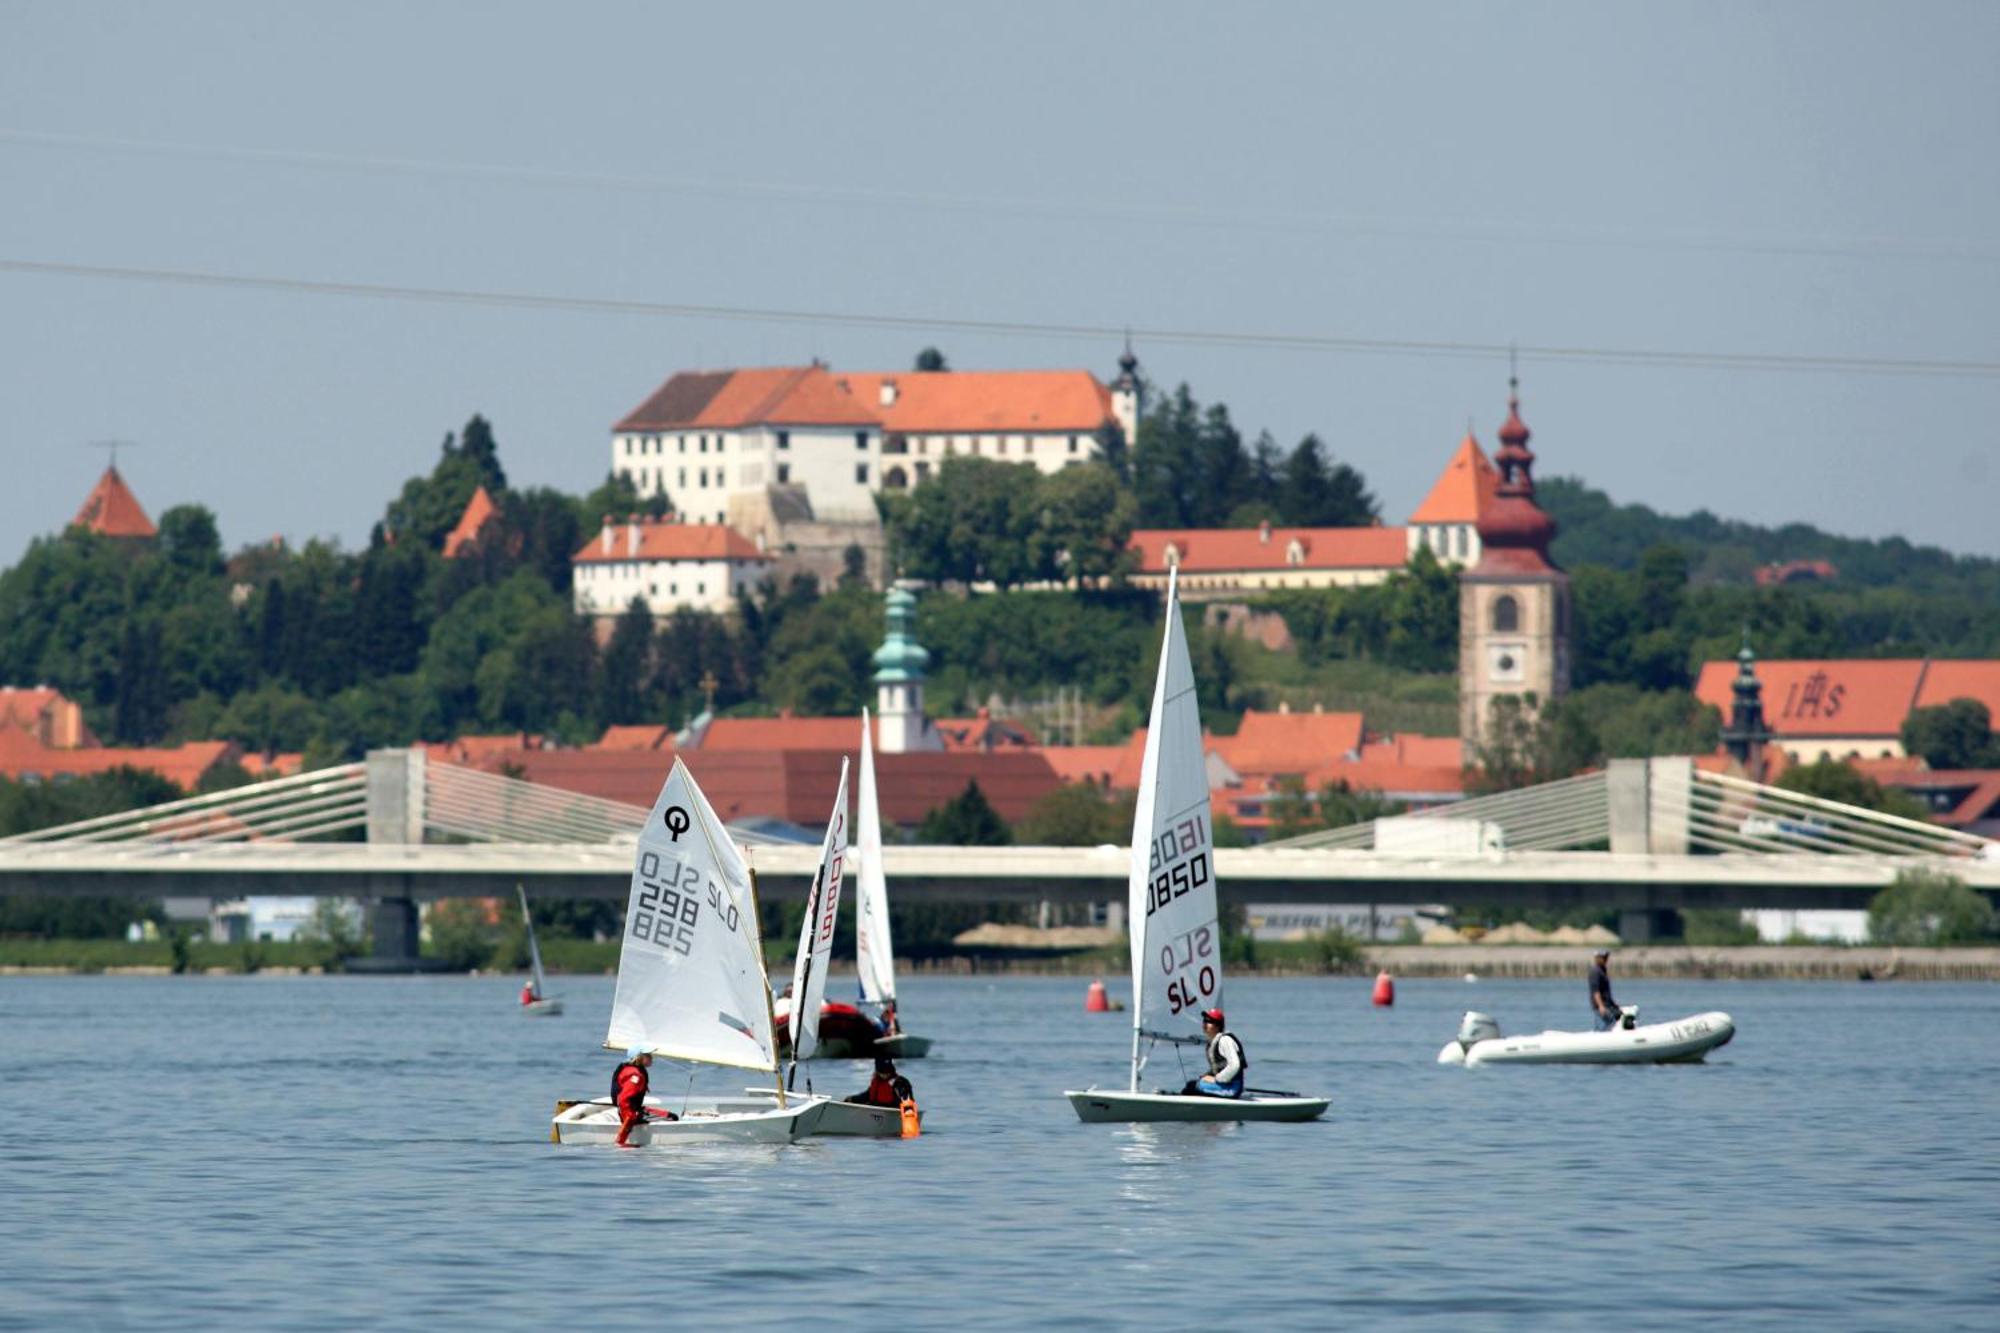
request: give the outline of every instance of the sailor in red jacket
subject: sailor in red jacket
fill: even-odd
[[[645,1100],[649,1087],[649,1067],[652,1061],[652,1055],[637,1045],[627,1050],[625,1061],[613,1072],[611,1087],[612,1097],[620,1116],[620,1129],[616,1139],[618,1146],[629,1146],[628,1137],[631,1130],[650,1117],[670,1121],[678,1118],[670,1112],[647,1110]]]
[[[897,1074],[892,1060],[885,1056],[876,1058],[874,1074],[867,1089],[844,1100],[853,1103],[893,1108],[898,1107],[905,1101],[913,1101],[913,1088],[908,1079]]]
[[[523,1006],[530,1005],[540,999],[534,987],[534,983],[530,980],[525,982],[521,993],[520,1002]]]

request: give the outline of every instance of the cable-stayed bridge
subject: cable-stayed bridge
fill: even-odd
[[[1215,868],[1226,898],[1267,902],[1425,902],[1617,909],[1627,938],[1646,938],[1649,914],[1701,907],[1856,908],[1909,868],[1947,871],[1986,893],[2000,893],[2000,845],[1968,834],[1708,772],[1684,758],[1615,761],[1604,771],[1438,808],[1394,821],[1394,839],[1376,822],[1319,832],[1256,848],[1218,849]],[[375,900],[377,941],[414,940],[416,899],[507,895],[518,882],[534,895],[623,898],[643,808],[438,762],[415,750],[383,750],[351,763],[0,840],[0,892],[148,896],[337,895]],[[884,862],[900,899],[1123,902],[1129,866],[1124,848],[891,846]],[[800,894],[815,865],[818,848],[734,829],[767,893]]]

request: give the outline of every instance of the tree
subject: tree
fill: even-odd
[[[605,723],[630,724],[646,720],[651,711],[644,687],[650,675],[650,659],[654,634],[653,616],[643,598],[635,595],[617,621],[600,661],[597,715]]]
[[[970,584],[989,581],[1004,589],[1034,578],[1040,546],[1034,541],[1040,518],[1040,474],[1034,469],[996,459],[956,455],[945,459],[933,479],[907,494],[887,497],[885,506],[900,568],[913,577]]]
[[[938,845],[994,846],[1008,844],[1012,841],[1008,828],[973,780],[959,796],[928,813],[917,831],[916,840],[919,844]]]
[[[913,365],[913,370],[917,372],[942,372],[950,370],[945,354],[934,346],[926,346],[917,353]]]
[[[1916,820],[1926,820],[1929,812],[1921,801],[1901,790],[1884,787],[1845,764],[1830,757],[1824,757],[1812,764],[1792,767],[1779,776],[1775,786],[1823,799]]]
[[[1121,578],[1133,565],[1134,557],[1128,546],[1137,511],[1136,501],[1108,467],[1096,463],[1067,468],[1037,480],[1037,517],[1031,561],[1036,577],[1046,580],[1079,580],[1089,583]]]
[[[1913,709],[1902,725],[1900,735],[1905,752],[1921,757],[1934,770],[1957,770],[2000,766],[2000,744],[1994,736],[1989,709],[1983,702],[1970,698],[1956,698],[1945,704]]]
[[[1870,940],[1880,944],[1923,947],[1984,942],[1995,935],[1995,912],[1985,897],[1951,875],[1923,869],[1901,871],[1889,887],[1877,894],[1868,907]]]
[[[1088,782],[1066,783],[1039,798],[1013,830],[1016,840],[1026,845],[1059,846],[1094,846],[1123,843],[1129,837],[1132,818],[1132,800],[1129,796],[1114,798],[1102,788]]]

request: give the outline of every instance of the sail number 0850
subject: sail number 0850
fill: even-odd
[[[1149,857],[1151,875],[1146,909],[1149,916],[1173,900],[1208,884],[1211,878],[1207,823],[1204,816],[1197,814],[1170,827],[1154,838]]]

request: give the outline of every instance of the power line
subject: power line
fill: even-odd
[[[505,182],[562,188],[685,194],[789,203],[923,209],[942,212],[1266,232],[1335,233],[1393,239],[1647,249],[1780,256],[1867,258],[1895,257],[1986,262],[2000,261],[2000,246],[1974,241],[1907,237],[1647,231],[1559,223],[1388,217],[1268,208],[1250,210],[1128,205],[951,194],[865,186],[729,180],[580,171],[370,155],[134,139],[0,127],[0,145],[349,171],[374,174]]]
[[[1707,351],[1374,338],[1355,336],[977,319],[730,306],[238,275],[198,271],[0,259],[0,271],[204,287],[581,313],[1099,341],[1114,341],[1125,336],[1160,345],[1261,348],[1425,357],[1489,358],[1517,353],[1540,361],[1652,367],[2000,378],[2000,362]]]

